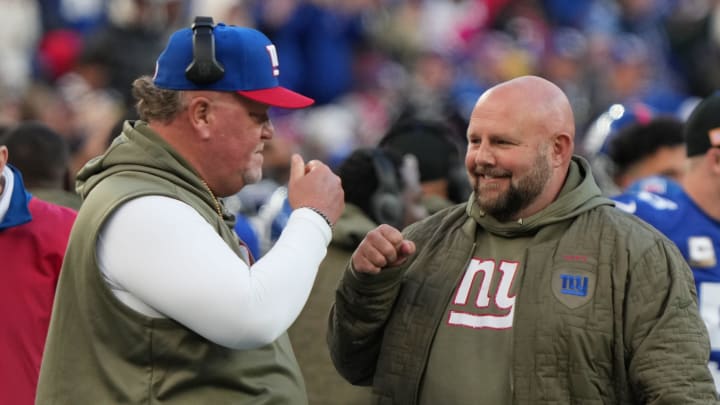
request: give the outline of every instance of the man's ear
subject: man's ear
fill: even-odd
[[[188,118],[196,133],[203,139],[209,138],[211,132],[209,127],[210,123],[211,106],[211,102],[209,98],[202,96],[198,96],[191,99],[188,105]]]
[[[551,149],[553,164],[557,167],[561,166],[569,162],[572,156],[574,148],[573,139],[571,135],[566,133],[559,133],[554,135],[551,141]]]
[[[711,147],[706,153],[707,162],[710,166],[712,172],[715,176],[720,177],[720,148],[715,147]]]

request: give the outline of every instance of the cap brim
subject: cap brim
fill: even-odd
[[[314,103],[313,99],[302,95],[286,88],[278,86],[273,88],[247,91],[237,91],[237,93],[252,100],[275,107],[294,109],[308,107]]]

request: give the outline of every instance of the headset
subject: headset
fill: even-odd
[[[450,146],[453,152],[449,157],[449,167],[445,177],[448,183],[448,199],[456,203],[461,203],[466,201],[472,191],[468,178],[463,158],[465,146],[460,135],[456,135],[456,131],[450,125],[440,121],[415,118],[411,116],[409,117],[402,117],[394,124],[383,138],[379,141],[379,146],[397,150],[392,144],[394,138],[401,136],[408,133],[422,133],[433,134]]]
[[[188,80],[200,85],[210,84],[219,80],[224,76],[224,66],[216,60],[215,53],[215,44],[213,32],[214,22],[212,17],[197,16],[192,24],[193,38],[193,59],[187,67],[185,71],[185,75]]]
[[[370,198],[370,207],[373,218],[376,222],[381,223],[389,224],[397,228],[402,228],[404,220],[404,203],[402,199],[401,189],[398,183],[398,172],[393,164],[385,154],[381,150],[375,149],[370,149],[369,154],[377,181],[378,185]]]

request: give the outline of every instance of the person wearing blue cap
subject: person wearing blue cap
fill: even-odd
[[[344,209],[344,195],[339,178],[323,163],[292,155],[288,194],[293,211],[277,244],[256,263],[232,229],[234,219],[219,200],[262,178],[263,146],[275,133],[268,115],[269,107],[300,108],[311,105],[313,100],[278,85],[280,67],[275,47],[259,30],[213,23],[210,17],[197,17],[192,28],[175,32],[157,61],[155,76],[138,78],[132,85],[140,120],[124,122],[122,132],[102,155],[88,162],[78,175],[76,185],[84,200],[71,236],[59,283],[38,384],[37,404],[135,404],[308,403],[304,383],[286,332],[303,307],[331,238],[331,228]]]

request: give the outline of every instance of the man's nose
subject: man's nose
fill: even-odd
[[[494,150],[490,146],[485,143],[483,143],[475,149],[473,158],[475,163],[480,166],[487,165],[495,165],[495,157]]]
[[[274,127],[271,121],[267,120],[264,124],[263,122],[261,137],[264,139],[271,139],[274,135]]]

